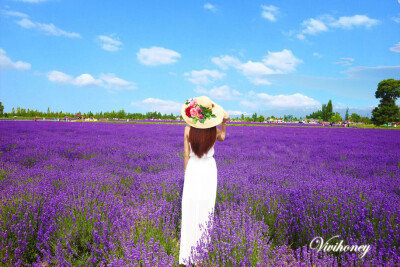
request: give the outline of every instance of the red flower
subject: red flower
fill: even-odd
[[[212,104],[212,107],[214,107],[214,104]]]
[[[185,110],[186,115],[189,117],[191,117],[190,111],[191,107],[187,107]]]

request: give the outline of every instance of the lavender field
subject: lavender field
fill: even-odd
[[[0,122],[0,260],[2,266],[178,266],[182,191],[184,182],[183,143],[184,125],[98,123],[12,122]],[[400,131],[390,130],[312,127],[262,127],[228,126],[226,140],[215,145],[215,157],[218,169],[218,186],[215,221],[210,233],[212,242],[209,247],[198,246],[197,251],[203,266],[399,266],[400,260]],[[310,241],[318,236],[328,239],[338,234],[348,244],[371,244],[371,250],[362,258],[355,252],[318,252],[309,248]]]

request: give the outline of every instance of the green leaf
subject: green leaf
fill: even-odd
[[[192,122],[195,123],[197,123],[197,118],[192,118]]]
[[[212,118],[216,118],[216,115],[212,114],[211,115]]]
[[[200,121],[199,119],[200,123],[204,123],[204,119],[200,119]]]

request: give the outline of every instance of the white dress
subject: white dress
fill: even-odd
[[[179,264],[187,264],[190,256],[192,246],[196,247],[196,244],[202,236],[204,230],[200,230],[200,224],[206,225],[206,223],[213,217],[209,217],[209,214],[214,211],[217,189],[217,169],[215,159],[213,158],[214,152],[214,144],[209,151],[200,158],[194,154],[189,143],[190,151],[190,157],[186,168],[182,198],[182,209],[181,232],[180,243]],[[204,238],[202,242],[209,242],[208,238]]]

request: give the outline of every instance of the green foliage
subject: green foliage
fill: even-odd
[[[316,119],[324,121],[331,121],[333,114],[334,116],[333,111],[332,102],[333,101],[329,100],[328,104],[322,104],[322,108],[321,109],[306,116],[307,119]]]
[[[284,115],[284,121],[293,121],[293,115]]]
[[[349,120],[349,109],[347,106],[346,110],[345,119],[346,121]]]
[[[400,108],[396,105],[396,101],[400,96],[400,80],[388,79],[381,81],[378,85],[377,91],[375,93],[375,97],[380,99],[380,104],[372,112],[372,116],[371,121],[376,125],[380,125],[385,124],[391,122],[396,122],[400,121]]]
[[[333,116],[333,109],[332,102],[330,99],[327,105],[326,110],[327,120],[331,121],[331,117]]]
[[[336,123],[340,121],[342,121],[342,119],[341,115],[337,112],[336,111],[335,116],[334,114],[331,118],[331,122],[332,121]]]
[[[0,116],[3,116],[4,106],[3,107],[1,100],[0,102]]]

